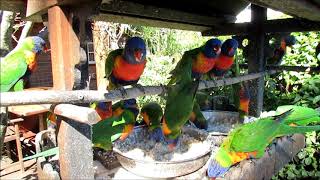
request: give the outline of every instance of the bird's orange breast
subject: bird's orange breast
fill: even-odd
[[[231,157],[232,163],[233,164],[235,164],[242,161],[242,160],[249,159],[251,157],[256,157],[257,153],[256,151],[252,152],[229,152],[229,156]]]
[[[216,62],[215,67],[215,68],[223,70],[229,70],[227,69],[231,68],[232,65],[234,61],[234,57],[230,57],[222,55],[220,55]]]
[[[216,61],[214,58],[207,58],[203,53],[199,53],[199,54],[193,62],[192,67],[192,71],[198,73],[203,73],[201,74],[209,72],[214,66]]]
[[[146,61],[140,64],[130,64],[125,61],[121,56],[117,56],[119,57],[116,57],[115,64],[113,70],[113,75],[118,79],[129,81],[138,80],[142,74],[144,70],[146,63]]]

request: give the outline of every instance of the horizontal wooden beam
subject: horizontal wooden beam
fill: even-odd
[[[136,17],[121,15],[102,13],[104,14],[94,15],[93,14],[92,19],[96,21],[106,21],[111,22],[128,24],[135,25],[141,25],[145,26],[158,27],[176,29],[186,30],[195,31],[201,31],[199,32],[205,31],[210,29],[210,27],[206,26],[194,25],[183,23],[172,22],[160,20],[153,20],[145,18],[140,17]]]
[[[0,93],[0,102],[1,106],[23,105],[32,104],[47,104],[70,103],[68,104],[80,103],[101,102],[122,100],[125,99],[136,98],[140,96],[151,95],[156,95],[164,93],[168,90],[165,86],[145,86],[143,91],[139,88],[130,88],[126,89],[126,96],[120,90],[106,91],[83,90],[69,91],[55,91],[51,90],[43,91],[30,91],[10,92],[6,92]],[[255,79],[264,76],[268,74],[273,74],[280,71],[267,71],[263,72],[245,75],[237,77],[229,78],[213,81],[201,81],[199,85],[199,90],[204,89],[215,87],[218,87],[235,84],[240,82]]]
[[[78,6],[84,3],[92,2],[89,0],[28,0],[27,4],[26,17],[27,20],[35,22],[42,22],[42,15],[46,14],[49,8],[58,5],[56,6],[67,5],[76,5]],[[96,3],[91,3],[94,4]]]
[[[233,22],[236,20],[236,16],[219,14],[207,16],[170,9],[164,8],[132,2],[119,0],[112,0],[110,1],[102,2],[100,9],[101,13],[106,13],[113,14],[129,16],[145,18],[153,20],[162,20],[170,22],[182,23],[204,26],[214,26],[219,23],[226,22]]]
[[[315,72],[320,73],[320,67],[311,67],[295,66],[279,66],[271,65],[267,65],[266,68],[268,70],[272,70],[285,71],[289,71],[304,72],[313,73]],[[248,68],[248,65],[246,64],[239,64],[240,68]]]
[[[54,114],[59,115],[72,120],[91,125],[95,124],[101,119],[94,109],[89,108],[87,107],[83,107],[70,104],[60,104],[54,107]]]
[[[320,31],[320,22],[314,21],[304,20],[300,20],[292,18],[288,18],[290,19],[286,19],[268,20],[261,24],[261,29],[266,33],[272,33],[291,32],[295,32],[316,31]],[[250,22],[246,23],[234,23],[224,24],[218,27],[215,27],[209,30],[201,32],[203,33],[201,34],[205,36],[220,35],[238,35],[249,34],[252,30],[252,29],[256,28],[255,25]]]
[[[316,21],[320,21],[320,5],[319,1],[313,2],[309,0],[247,0],[254,4],[274,9],[285,13],[294,16],[307,19]]]

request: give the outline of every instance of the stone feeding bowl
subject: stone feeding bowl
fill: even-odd
[[[208,133],[194,128],[188,127],[183,127],[183,133],[193,138],[208,144],[203,147],[198,153],[192,154],[193,158],[189,156],[184,159],[173,161],[155,161],[157,160],[150,161],[149,159],[144,160],[140,158],[136,158],[128,157],[125,152],[121,151],[119,147],[123,143],[130,143],[130,145],[134,146],[140,141],[144,139],[148,138],[148,131],[146,127],[141,126],[135,128],[133,133],[123,142],[119,141],[115,142],[113,150],[115,152],[118,159],[121,165],[127,170],[136,175],[151,178],[168,178],[182,176],[196,171],[205,165],[209,158],[211,153],[210,142],[207,142]]]

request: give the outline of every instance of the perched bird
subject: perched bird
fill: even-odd
[[[267,64],[272,65],[280,65],[285,54],[287,49],[287,47],[289,47],[293,46],[296,42],[296,38],[294,36],[290,35],[288,36],[286,36],[282,38],[281,37],[281,41],[280,46],[275,49],[273,53],[273,56],[267,59]]]
[[[296,133],[305,133],[311,131],[320,131],[320,126],[299,126],[300,122],[304,122],[306,119],[315,118],[319,121],[320,114],[315,110],[307,108],[301,108],[297,106],[292,106],[289,110],[280,115],[262,118],[250,123],[244,124],[230,132],[227,138],[225,138],[223,142],[213,158],[210,162],[208,168],[207,173],[210,178],[215,178],[221,176],[228,171],[231,166],[243,160],[251,158],[261,158],[264,154],[267,147],[275,138]],[[291,125],[291,123],[298,124],[296,125]]]
[[[230,69],[234,62],[234,57],[236,53],[238,46],[239,46],[237,40],[233,39],[227,39],[222,45],[221,49],[221,53],[217,59],[215,65],[209,73],[211,77],[212,76],[219,77],[224,76],[225,73]]]
[[[175,86],[170,87],[168,91],[168,96],[166,100],[166,104],[162,121],[162,127],[163,133],[168,140],[172,140],[169,143],[169,148],[174,148],[177,142],[178,142],[178,138],[181,133],[181,129],[186,122],[188,121],[193,110],[195,99],[196,92],[199,84],[199,80],[195,81],[192,81],[184,83],[180,83]]]
[[[103,120],[107,119],[107,118],[112,116],[112,104],[108,102],[94,102],[90,104],[90,107],[94,109],[95,109],[95,110],[99,116],[101,120]]]
[[[163,115],[163,111],[161,107],[158,103],[154,102],[152,102],[145,104],[142,108],[140,112],[140,113],[143,118],[144,123],[145,122],[148,127],[148,129],[151,134],[151,139],[153,139],[156,141],[162,141],[164,137],[163,136],[161,126],[161,119]]]
[[[170,80],[168,84],[180,83],[184,81],[189,81],[194,78],[198,79],[204,74],[211,70],[215,64],[217,58],[221,51],[221,41],[218,39],[210,39],[202,46],[198,48],[187,51],[183,54],[182,58],[178,63],[173,71],[170,72],[171,76],[172,75]]]
[[[146,46],[144,41],[139,37],[133,37],[128,39],[125,45],[124,49],[118,49],[110,52],[106,60],[105,67],[105,73],[106,77],[109,81],[108,90],[113,90],[117,88],[120,88],[127,85],[136,85],[140,78],[143,72],[146,65]],[[102,119],[109,118],[112,114],[112,102],[104,102],[99,105],[95,106],[96,110]]]
[[[133,130],[137,115],[138,115],[139,111],[136,106],[135,100],[131,98],[131,100],[123,102],[121,101],[115,104],[118,113],[120,114],[116,114],[109,118],[103,121],[99,121],[99,122],[93,125],[92,132],[93,130],[92,138],[93,146],[101,148],[105,150],[111,150],[112,148],[112,142],[120,138],[120,140],[124,140],[132,131]]]
[[[24,82],[23,78],[28,74],[34,71],[37,65],[36,56],[46,48],[45,41],[41,38],[37,36],[32,36],[26,38],[20,43],[8,54],[4,58],[0,60],[0,64],[1,68],[0,69],[1,75],[0,82],[0,92],[6,92],[11,90],[18,91],[24,89]]]
[[[243,119],[245,115],[247,115],[249,113],[249,109],[250,95],[247,87],[243,85],[241,85],[239,93],[239,105],[238,109],[239,111],[240,119]]]

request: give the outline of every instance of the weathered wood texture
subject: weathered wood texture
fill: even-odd
[[[161,94],[166,92],[166,86],[143,86],[144,92],[142,92],[140,88],[130,88],[126,89],[126,95],[123,95],[120,90],[106,91],[81,90],[71,91],[31,91],[9,92],[0,93],[1,98],[0,102],[2,106],[18,105],[35,104],[44,104],[48,103],[52,104],[63,103],[84,103],[106,101],[113,101],[125,99],[135,98],[140,96]],[[258,78],[264,76],[268,74],[273,74],[280,71],[271,71],[267,72],[263,72],[257,73],[241,76],[234,78],[229,78],[213,81],[201,81],[199,85],[199,90],[214,87],[219,87],[233,84]]]
[[[104,13],[115,13],[120,15],[122,14],[126,15],[139,16],[145,17],[156,20],[163,20],[171,22],[177,22],[196,25],[209,26],[214,26],[218,23],[227,22],[233,22],[237,19],[235,16],[219,14],[214,14],[216,15],[211,14],[211,16],[207,16],[191,13],[170,9],[158,7],[150,5],[143,4],[132,2],[124,1],[120,0],[120,1],[111,0],[101,4],[100,10]],[[211,12],[214,13],[216,12]]]
[[[261,28],[263,32],[268,33],[294,32],[318,31],[320,30],[320,22],[317,21],[301,20],[296,19],[292,18],[287,18],[289,19],[285,19],[269,20],[265,21],[261,24],[262,28]],[[209,30],[201,32],[203,33],[201,34],[205,36],[220,35],[238,35],[249,34],[254,25],[250,22],[246,23],[225,23],[220,26],[217,26]],[[227,28],[224,27],[229,27]]]
[[[95,21],[94,23],[93,34],[94,52],[94,56],[96,64],[96,69],[97,89],[100,90],[106,90],[107,86],[107,80],[105,77],[105,62],[107,57],[110,50],[109,48],[110,46],[110,37],[108,32],[107,27],[109,23],[101,21]]]
[[[78,63],[80,57],[79,53],[80,43],[77,37],[72,28],[72,16],[69,12],[65,12],[58,6],[54,6],[48,10],[49,26],[49,34],[51,50],[52,67],[53,81],[53,88],[61,90],[72,90],[74,83],[74,65]]]
[[[238,165],[230,169],[223,178],[218,178],[217,180],[225,179],[228,180],[235,180],[233,179],[242,180],[254,180],[271,179],[273,175],[277,174],[286,164],[290,162],[293,158],[305,145],[305,139],[304,135],[300,134],[295,134],[291,137],[284,137],[277,139],[276,144],[273,144],[270,148],[265,154],[262,158],[247,161],[243,161]]]
[[[311,67],[295,66],[281,66],[271,65],[267,65],[266,68],[266,70],[271,70],[288,71],[304,72],[311,73],[320,73],[320,67]],[[241,64],[240,67],[243,68],[248,68],[248,64]]]
[[[262,6],[278,10],[285,13],[290,15],[308,19],[316,21],[320,21],[320,9],[319,2],[312,2],[309,0],[258,0],[247,0],[253,3]]]
[[[267,9],[255,5],[251,5],[251,21],[256,27],[251,29],[251,34],[249,34],[249,43],[250,55],[248,59],[248,73],[254,73],[262,72],[265,70],[264,53],[264,49],[265,33],[263,32],[261,24],[267,19]],[[264,80],[264,76],[263,76],[251,81],[250,84],[250,90],[249,88],[251,98],[250,99],[250,103],[249,114],[258,118],[263,109],[263,102]]]
[[[92,134],[92,126],[87,124],[81,123],[77,121],[71,120],[73,119],[62,118],[59,128],[58,135],[59,157],[60,169],[60,173],[61,179],[94,179],[93,159],[92,146],[92,140],[91,142]]]
[[[83,107],[69,104],[58,104],[54,109],[54,114],[62,116],[66,118],[73,119],[71,120],[77,121],[81,123],[92,125],[97,123],[100,119],[100,118],[96,111],[93,109],[87,107]]]

